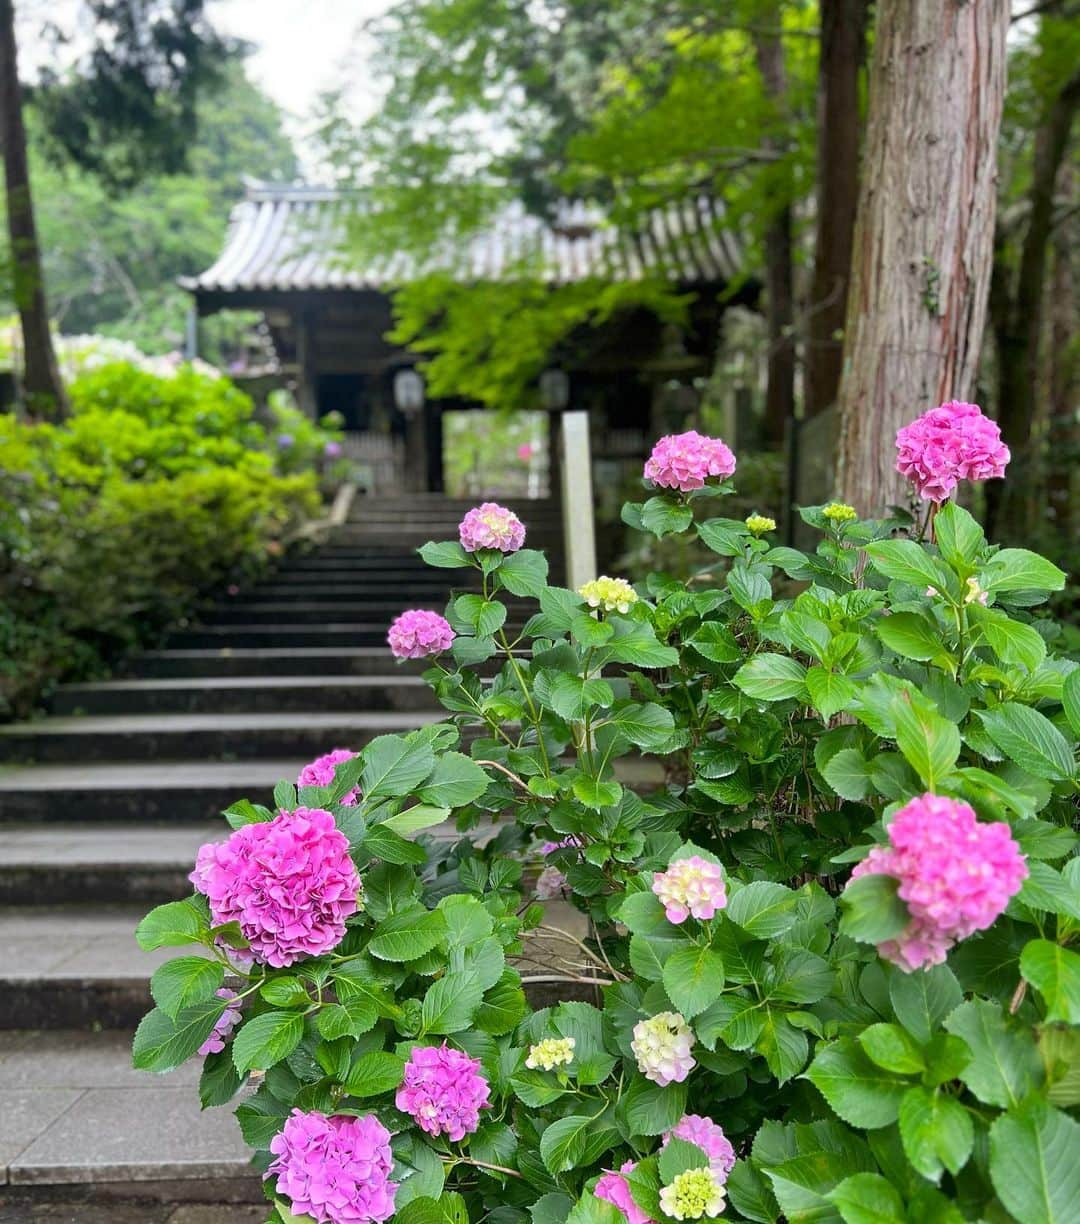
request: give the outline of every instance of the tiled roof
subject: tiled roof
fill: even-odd
[[[686,285],[726,282],[737,275],[740,254],[736,240],[721,228],[719,204],[703,199],[654,213],[644,231],[630,235],[605,224],[597,212],[581,203],[567,203],[554,226],[528,213],[519,205],[506,206],[488,230],[474,234],[450,250],[419,263],[409,255],[391,251],[362,263],[351,262],[343,248],[349,216],[358,207],[358,196],[315,187],[260,185],[248,187],[246,198],[233,210],[224,250],[216,262],[202,274],[180,282],[190,291],[212,293],[313,290],[386,290],[407,282],[423,272],[447,270],[463,281],[496,280],[519,274],[525,264],[538,271],[550,285],[566,284],[594,277],[615,281],[634,281],[653,274]]]

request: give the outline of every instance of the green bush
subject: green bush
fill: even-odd
[[[226,582],[251,578],[296,522],[318,511],[319,501],[314,473],[278,474],[265,431],[252,419],[253,403],[226,380],[187,371],[163,378],[117,363],[83,374],[71,384],[73,416],[65,425],[28,425],[0,415],[0,715],[25,714],[52,682],[92,675],[120,654],[154,639],[167,624],[191,612],[202,595]]]

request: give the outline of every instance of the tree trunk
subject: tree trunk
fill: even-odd
[[[1042,332],[1044,294],[1049,248],[1053,230],[1054,194],[1080,98],[1080,72],[1049,102],[1035,134],[1031,184],[1028,191],[1028,217],[1015,280],[1015,291],[1011,293],[1006,247],[1002,245],[995,268],[995,307],[993,312],[997,354],[997,412],[1002,434],[1019,466],[1025,464],[1038,395],[1040,339]],[[987,487],[987,529],[991,536],[1000,527],[1006,492],[998,481]]]
[[[840,391],[839,485],[843,498],[868,515],[907,501],[907,491],[895,468],[895,434],[898,428],[941,401],[970,396],[974,385],[991,274],[996,196],[996,149],[1004,92],[1008,0],[880,0],[870,85],[871,93],[845,333],[844,370]]]
[[[1048,517],[1062,545],[1074,547],[1076,502],[1080,489],[1076,476],[1080,452],[1080,425],[1076,410],[1078,363],[1075,339],[1077,335],[1077,295],[1072,256],[1077,248],[1078,227],[1075,216],[1059,228],[1054,237],[1051,291],[1048,451],[1046,492]],[[1062,187],[1066,201],[1074,200],[1073,175],[1066,167]]]
[[[35,225],[18,75],[13,0],[0,0],[0,142],[3,148],[8,226],[12,260],[14,296],[20,319],[24,352],[23,388],[29,411],[34,416],[61,418],[67,414],[67,404],[50,334],[40,254]]]
[[[822,0],[818,85],[816,223],[813,279],[806,315],[805,414],[815,416],[835,402],[841,375],[844,325],[858,194],[860,125],[859,74],[865,58],[865,38],[868,0]]]
[[[777,193],[781,198],[773,208],[764,237],[766,274],[766,321],[768,342],[767,383],[764,430],[766,444],[778,447],[783,445],[788,422],[794,418],[795,399],[794,275],[792,230],[791,187],[788,175],[777,173]],[[760,33],[755,36],[756,58],[766,94],[781,115],[785,107],[787,86],[782,44],[778,34]],[[780,15],[777,11],[774,28],[780,29]],[[766,139],[766,146],[775,147],[776,141]]]

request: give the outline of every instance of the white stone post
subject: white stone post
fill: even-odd
[[[593,495],[588,412],[570,411],[561,414],[561,485],[566,577],[567,586],[574,591],[597,576]]]

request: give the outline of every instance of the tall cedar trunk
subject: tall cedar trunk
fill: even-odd
[[[38,416],[63,417],[67,406],[51,337],[30,184],[17,63],[13,0],[0,0],[0,140],[3,148],[8,226],[12,259],[14,296],[20,319],[24,351],[23,388],[31,414]]]
[[[1053,269],[1050,290],[1050,356],[1047,485],[1046,490],[1048,514],[1060,540],[1068,547],[1074,546],[1076,496],[1080,489],[1077,479],[1077,465],[1080,460],[1080,423],[1076,411],[1079,365],[1075,339],[1078,333],[1078,297],[1072,257],[1080,237],[1080,228],[1074,216],[1055,231],[1053,246]],[[1074,177],[1067,167],[1063,175],[1062,191],[1067,202],[1074,199]]]
[[[1005,439],[1019,465],[1025,465],[1039,389],[1039,358],[1049,245],[1052,237],[1055,188],[1068,145],[1071,128],[1080,100],[1080,74],[1076,74],[1048,104],[1035,135],[1031,185],[1028,192],[1028,218],[1012,293],[1006,251],[999,238],[992,309],[997,352],[997,416]],[[991,535],[1001,528],[1007,490],[997,481],[988,486],[987,527]]]
[[[894,468],[896,430],[926,409],[951,398],[968,398],[974,385],[991,272],[996,188],[996,149],[1004,92],[1008,0],[880,0],[870,85],[871,93],[845,333],[844,370],[840,391],[839,481],[842,497],[864,513],[880,513],[888,504],[905,502],[908,492]]]
[[[868,0],[822,0],[818,87],[816,223],[813,278],[806,315],[805,414],[813,417],[835,402],[842,370],[843,344],[842,339],[851,266],[859,177],[858,167],[860,134],[859,75],[865,56],[865,40]]]
[[[785,181],[780,185],[781,205],[772,212],[765,235],[766,293],[766,318],[768,341],[767,384],[764,429],[766,443],[778,446],[783,444],[788,423],[794,417],[795,397],[794,282],[791,195],[790,184]],[[778,35],[760,33],[755,36],[756,55],[766,94],[781,114],[785,106],[786,78],[782,43]],[[774,25],[779,30],[781,16],[777,13]],[[773,148],[776,142],[769,139],[766,143]]]

